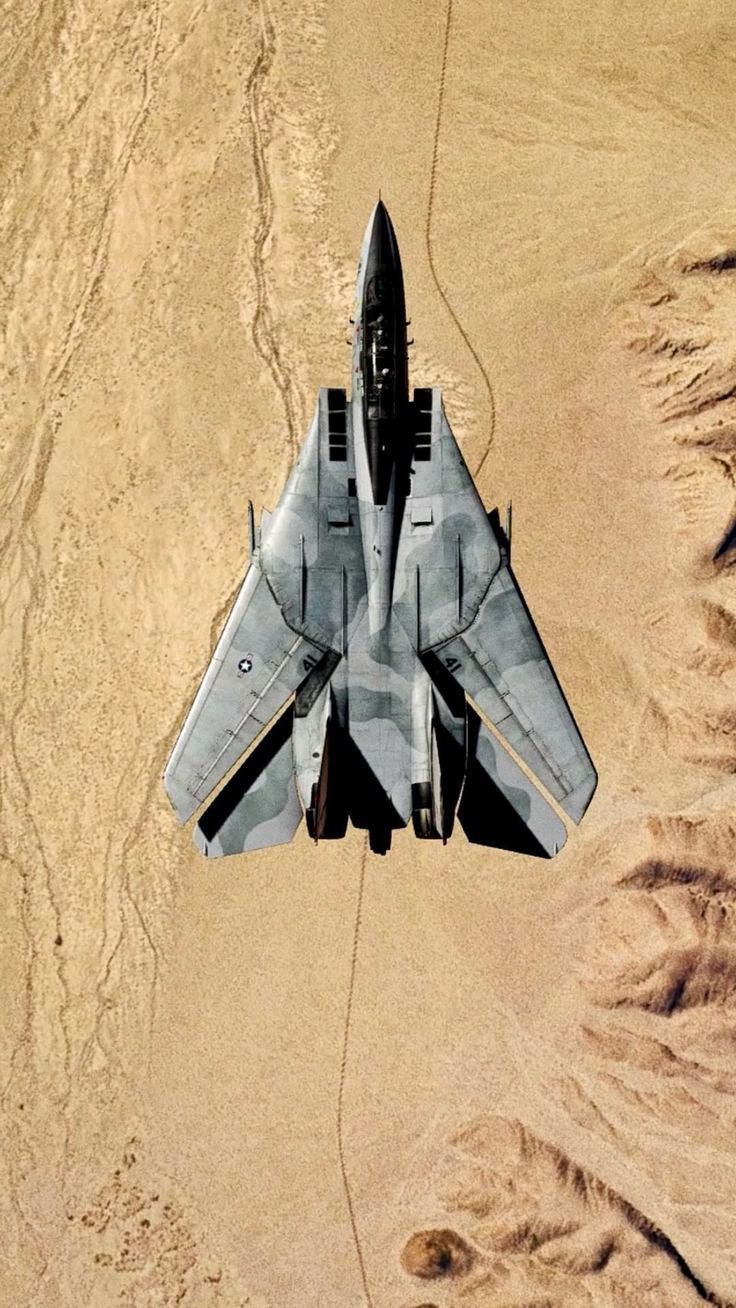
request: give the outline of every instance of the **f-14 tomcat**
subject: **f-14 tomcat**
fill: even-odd
[[[578,823],[596,787],[596,773],[510,567],[510,525],[502,529],[497,511],[486,512],[450,427],[439,388],[420,387],[409,394],[405,299],[398,243],[385,205],[379,200],[371,214],[360,254],[352,346],[352,391],[321,387],[311,426],[274,512],[263,511],[259,530],[249,504],[250,566],[164,773],[165,786],[180,821],[191,817],[245,755],[195,826],[195,844],[208,856],[239,853],[290,841],[304,816],[309,834],[317,841],[344,837],[348,822],[367,831],[372,851],[387,852],[392,831],[412,823],[418,838],[448,840],[456,815],[470,842],[552,857],[567,839],[561,812]]]

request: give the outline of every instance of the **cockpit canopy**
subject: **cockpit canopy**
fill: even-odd
[[[365,290],[365,304],[366,310],[374,309],[392,302],[394,297],[393,280],[384,273],[378,272],[371,277]]]

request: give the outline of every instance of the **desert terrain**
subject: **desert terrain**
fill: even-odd
[[[170,1308],[671,1308],[736,1304],[736,601],[736,194],[733,183],[736,27],[724,0],[529,3],[175,0],[143,3],[15,0],[2,21],[2,212],[1,819],[1,1308]],[[347,325],[360,240],[379,187],[399,234],[412,327],[412,384],[442,386],[449,418],[488,507],[514,500],[514,568],[599,771],[599,788],[584,821],[552,863],[468,845],[460,830],[446,847],[400,832],[388,857],[369,856],[362,833],[315,848],[302,825],[293,846],[205,863],[169,809],[160,775],[247,564],[247,500],[273,507],[312,413],[317,388],[348,379]]]

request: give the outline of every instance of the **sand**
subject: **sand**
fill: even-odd
[[[187,1305],[193,1308],[389,1308],[733,1305],[736,1301],[736,818],[736,621],[731,582],[736,462],[736,204],[733,187],[735,33],[727,5],[455,0],[434,5],[202,0],[95,6],[17,0],[3,22],[2,668],[2,1087],[0,1304],[44,1308]],[[469,846],[460,832],[445,849],[400,833],[389,857],[367,857],[361,834],[315,849],[302,827],[292,847],[207,865],[172,817],[159,776],[246,564],[248,499],[273,507],[321,384],[346,384],[346,331],[360,237],[380,186],[400,238],[413,336],[412,383],[442,385],[448,414],[489,507],[514,499],[514,567],[600,772],[599,790],[581,827],[551,864]]]

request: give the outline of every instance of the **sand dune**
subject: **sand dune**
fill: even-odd
[[[649,859],[619,881],[618,890],[603,906],[589,957],[589,986],[597,1002],[611,1008],[630,1006],[668,1015],[690,1008],[712,1005],[727,1009],[736,1003],[736,942],[734,912],[736,901],[736,883],[713,869]]]
[[[467,1124],[450,1141],[455,1156],[449,1164],[445,1198],[465,1234],[448,1228],[411,1235],[402,1253],[403,1268],[410,1276],[453,1282],[455,1303],[521,1305],[649,1305],[654,1308],[719,1301],[708,1293],[664,1234],[596,1177],[575,1165],[565,1154],[531,1134],[517,1122],[487,1116]]]

